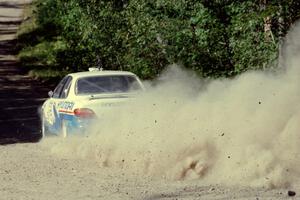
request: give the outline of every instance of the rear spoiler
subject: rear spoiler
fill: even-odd
[[[91,95],[89,98],[89,100],[104,99],[108,99],[123,98],[129,98],[132,96],[128,95],[111,95],[107,96],[109,95],[102,96],[104,95],[99,95],[93,96],[95,95]]]

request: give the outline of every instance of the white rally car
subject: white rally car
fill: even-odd
[[[87,130],[93,121],[97,120],[98,116],[104,117],[100,114],[105,110],[110,109],[119,104],[134,96],[139,92],[143,91],[144,87],[142,83],[136,75],[130,72],[120,71],[104,71],[93,68],[86,72],[70,73],[62,79],[53,92],[51,90],[49,93],[50,98],[46,100],[42,106],[42,131],[43,137],[47,134],[52,134],[64,137],[74,134],[85,134]]]

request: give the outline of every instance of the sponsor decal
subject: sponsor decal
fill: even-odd
[[[60,112],[69,114],[73,114],[73,108],[75,103],[73,102],[64,101],[57,104],[59,105],[57,107],[59,111]]]

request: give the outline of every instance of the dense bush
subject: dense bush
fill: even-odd
[[[30,44],[23,46],[20,56],[25,65],[40,65],[64,71],[80,71],[92,66],[101,66],[105,69],[117,69],[133,71],[143,78],[153,78],[163,70],[169,64],[177,63],[197,71],[200,75],[214,77],[234,75],[250,69],[256,69],[265,68],[276,59],[280,40],[286,33],[289,27],[299,16],[299,3],[294,0],[288,0],[284,2],[277,0],[247,0],[239,2],[232,0],[225,1],[213,0],[203,0],[197,1],[185,0],[53,0],[39,0],[35,1],[36,9],[35,16],[38,31],[26,34],[34,34],[35,38]],[[44,50],[44,54],[36,53]],[[34,63],[30,62],[34,56]],[[19,41],[26,43],[25,39]]]

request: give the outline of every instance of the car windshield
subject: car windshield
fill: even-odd
[[[76,84],[76,93],[77,95],[86,94],[92,94],[111,93],[120,93],[136,91],[141,89],[141,87],[139,83],[136,78],[137,77],[126,75],[115,75],[113,76],[99,76],[87,77],[78,79],[77,83]]]

